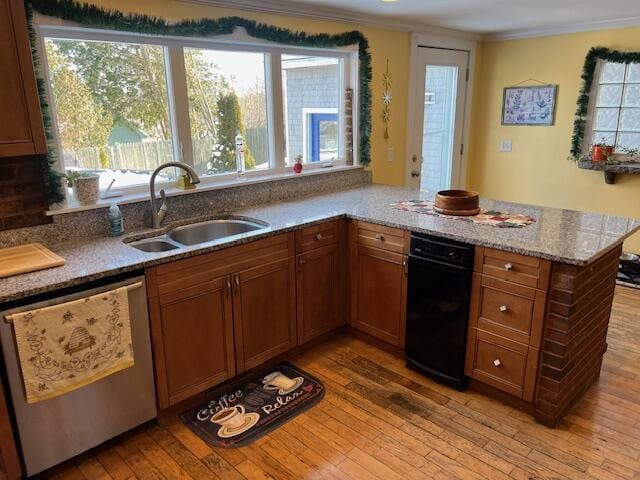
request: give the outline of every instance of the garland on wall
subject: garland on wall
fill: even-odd
[[[622,52],[609,49],[605,47],[593,47],[589,51],[585,59],[582,76],[583,82],[577,102],[577,108],[574,123],[574,129],[571,143],[570,158],[577,161],[582,153],[582,145],[584,137],[589,103],[589,98],[593,83],[596,68],[598,60],[601,60],[614,63],[640,63],[640,52]]]
[[[195,37],[205,37],[232,34],[236,28],[244,28],[251,37],[288,45],[321,48],[331,48],[358,45],[359,55],[359,144],[360,163],[366,166],[370,164],[371,107],[371,87],[372,71],[368,40],[360,31],[353,31],[337,34],[310,34],[278,27],[235,16],[216,19],[183,20],[176,23],[170,23],[162,18],[141,14],[129,14],[88,4],[82,4],[75,0],[27,0],[27,9],[29,17],[29,27],[32,32],[32,10],[45,15],[93,27],[154,35],[165,35]],[[52,167],[55,162],[55,150],[50,148],[48,158],[44,167],[48,184],[47,197],[50,204],[61,200],[60,179]],[[51,121],[43,79],[38,78],[38,85],[48,139],[52,139]],[[34,57],[34,64],[38,62],[35,39],[33,34],[31,38]]]

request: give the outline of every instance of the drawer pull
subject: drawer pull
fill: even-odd
[[[381,241],[381,242],[385,241],[385,237],[381,234],[377,234],[376,233],[375,238],[377,241]]]
[[[508,271],[514,270],[513,269],[513,265],[510,263],[506,263],[504,266],[505,270]]]
[[[502,361],[501,363],[500,359],[495,359],[493,362],[494,366],[499,368],[500,367],[502,366]]]
[[[508,311],[508,307],[505,305],[501,305],[499,308],[500,312],[503,312],[504,313]]]
[[[317,233],[315,236],[315,240],[318,241],[320,241],[323,237],[322,233]]]

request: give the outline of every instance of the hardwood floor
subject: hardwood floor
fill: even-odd
[[[46,477],[60,479],[244,479],[456,479],[640,479],[640,290],[618,287],[608,337],[609,348],[600,378],[555,431],[536,424],[530,416],[473,392],[457,392],[406,369],[402,361],[361,341],[348,337],[337,338],[294,359],[295,363],[321,379],[327,387],[327,395],[320,404],[248,447],[237,449],[214,449],[198,438],[173,415],[163,415],[158,424],[145,425],[48,472]]]

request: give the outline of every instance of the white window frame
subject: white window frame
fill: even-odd
[[[201,176],[202,186],[219,184],[231,186],[253,179],[277,179],[293,172],[293,162],[286,164],[284,147],[285,135],[285,116],[282,83],[281,54],[322,56],[339,58],[341,67],[339,117],[341,158],[334,162],[334,166],[346,166],[346,151],[344,125],[344,110],[346,88],[353,88],[353,151],[354,165],[359,165],[359,108],[358,53],[357,46],[338,48],[314,48],[282,45],[250,37],[243,28],[238,28],[233,34],[206,38],[150,35],[90,28],[57,19],[36,14],[34,25],[37,38],[37,48],[40,59],[39,72],[45,83],[53,125],[54,145],[58,153],[55,168],[64,173],[62,150],[45,48],[45,38],[96,41],[109,41],[158,46],[165,48],[167,84],[175,159],[189,164],[193,164],[190,131],[189,107],[187,101],[186,77],[182,49],[190,47],[229,51],[241,51],[265,54],[265,88],[267,100],[267,107],[269,150],[269,168],[247,171],[240,175],[236,172],[210,176]],[[115,187],[126,195],[150,191],[147,183],[125,187]],[[322,162],[308,164],[304,169],[311,170],[322,168]],[[169,189],[175,182],[158,182]]]
[[[594,143],[594,131],[597,103],[601,85],[601,78],[606,60],[598,59],[594,71],[593,80],[589,94],[589,101],[587,111],[587,115],[585,119],[585,127],[581,147],[581,153],[589,156],[591,147]],[[614,151],[613,158],[619,160],[631,160],[631,156],[625,153]],[[627,82],[622,82],[623,88],[621,101],[624,101],[624,89]],[[617,138],[621,131],[617,129],[615,132],[617,145]],[[624,107],[619,107],[620,111]]]

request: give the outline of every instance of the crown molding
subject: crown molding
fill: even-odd
[[[322,20],[354,25],[363,25],[390,30],[410,32],[427,33],[476,41],[482,38],[480,34],[419,23],[407,22],[382,16],[365,14],[347,9],[314,5],[288,0],[179,0],[180,2],[194,4],[264,13],[292,16]]]
[[[488,41],[510,40],[549,36],[576,33],[601,30],[610,29],[616,29],[629,27],[640,26],[640,16],[603,20],[597,20],[573,24],[568,24],[542,28],[512,30],[503,32],[488,34],[484,36],[483,40]]]

